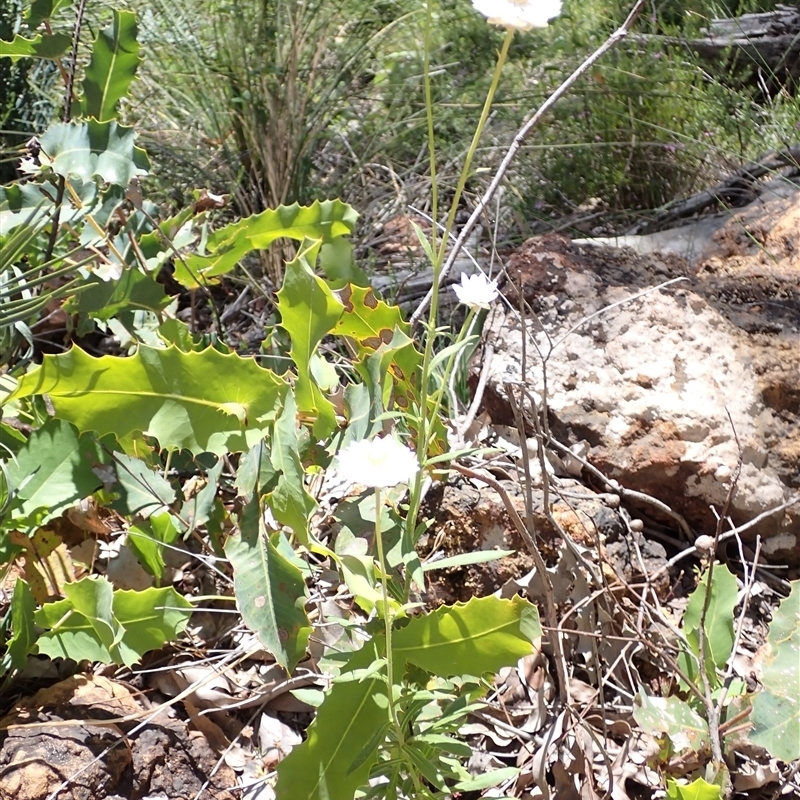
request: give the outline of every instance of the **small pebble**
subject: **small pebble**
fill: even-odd
[[[644,524],[642,520],[638,519],[632,519],[629,524],[630,530],[636,532],[642,532],[644,528]]]

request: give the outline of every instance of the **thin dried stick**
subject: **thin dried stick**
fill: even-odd
[[[517,530],[532,556],[537,569],[541,575],[545,596],[545,616],[548,626],[554,630],[558,631],[557,607],[553,591],[548,578],[546,565],[531,532],[518,513],[505,488],[492,477],[484,473],[473,470],[453,462],[452,469],[469,478],[480,481],[491,487],[500,497],[512,523]],[[556,634],[553,639],[556,667],[559,683],[559,690],[562,701],[565,697],[568,687],[566,671],[560,637]]]

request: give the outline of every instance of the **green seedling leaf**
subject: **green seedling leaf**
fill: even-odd
[[[370,556],[361,556],[349,554],[339,556],[338,561],[346,584],[359,606],[368,613],[372,612],[376,605],[382,602],[382,593],[377,589],[378,581],[375,574],[374,559]]]
[[[180,531],[175,525],[172,516],[168,513],[162,513],[151,516],[149,520],[138,525],[131,525],[128,532],[128,543],[135,553],[142,566],[160,583],[166,565],[163,556],[164,544],[170,545],[175,543],[181,535]]]
[[[633,717],[646,733],[658,737],[665,733],[669,738],[676,752],[680,753],[689,750],[699,751],[710,743],[707,722],[685,702],[677,697],[649,697],[643,690],[636,695],[639,705],[634,708]]]
[[[263,517],[258,500],[252,500],[245,508],[240,518],[240,531],[229,538],[225,546],[225,554],[230,559],[234,572],[234,585],[238,606],[245,622],[265,647],[289,673],[304,656],[311,628],[304,607],[307,595],[302,574],[298,568],[287,560],[272,544],[263,523]]]
[[[735,577],[725,565],[716,564],[713,570],[709,603],[704,625],[705,647],[705,670],[712,688],[719,685],[718,670],[723,669],[731,654],[734,642],[734,612],[737,600],[738,590]],[[682,653],[679,657],[678,663],[687,676],[696,683],[699,677],[697,667],[700,650],[700,624],[708,586],[708,571],[701,576],[697,587],[690,597],[683,619],[683,630],[692,652],[691,654]]]
[[[450,736],[436,733],[426,733],[414,737],[412,742],[419,743],[430,746],[437,750],[442,750],[468,759],[472,754],[472,749],[469,745]]]
[[[137,36],[136,15],[132,12],[114,10],[113,26],[99,31],[94,43],[90,62],[86,69],[83,87],[82,111],[84,116],[93,117],[101,122],[111,120],[115,117],[118,100],[125,96],[141,61]]]
[[[310,265],[316,259],[319,243],[305,243],[297,258],[287,263],[283,285],[278,294],[278,307],[281,317],[281,325],[289,334],[291,341],[290,355],[297,368],[297,381],[295,387],[295,397],[298,409],[305,417],[314,419],[314,433],[317,439],[327,437],[336,427],[335,414],[332,404],[323,394],[311,374],[311,360],[320,342],[333,328],[342,313],[343,307],[322,279],[315,275]]]
[[[774,614],[769,630],[763,663],[762,678],[763,689],[753,697],[751,720],[753,724],[752,741],[768,750],[772,756],[788,762],[800,758],[800,581],[792,581],[790,595],[782,601]]]
[[[162,647],[166,642],[175,639],[184,628],[192,612],[192,605],[171,587],[138,591],[112,591],[111,584],[104,577],[90,577],[65,586],[65,599],[43,605],[34,615],[35,623],[46,630],[38,640],[38,651],[53,658],[59,657],[122,664],[130,667],[137,663],[146,652]]]
[[[453,567],[459,567],[494,561],[513,555],[515,551],[511,550],[488,550],[465,553],[432,561],[425,562],[422,566],[424,572]]]
[[[513,767],[507,767],[488,772],[478,776],[470,780],[457,783],[453,788],[457,791],[466,792],[472,792],[481,791],[498,785],[503,782],[515,779],[519,774],[519,768]]]
[[[17,578],[11,600],[11,628],[12,634],[7,644],[7,658],[12,668],[21,669],[26,665],[28,654],[34,651],[37,638],[34,622],[34,613],[37,603],[27,583],[23,580]]]
[[[404,752],[408,755],[419,773],[433,786],[440,792],[445,793],[447,789],[445,778],[438,765],[429,760],[412,742],[406,747]]]
[[[214,518],[217,507],[217,494],[219,486],[219,480],[225,462],[220,458],[206,473],[205,479],[199,479],[195,486],[196,491],[187,496],[181,511],[181,517],[188,525],[188,531],[192,532],[199,526],[208,524]]]
[[[72,423],[81,431],[96,431],[101,435],[112,434],[119,440],[136,431],[156,438],[163,449],[188,449],[194,454],[209,452],[218,454],[243,451],[260,439],[280,410],[289,386],[270,371],[260,368],[253,359],[220,353],[210,348],[199,353],[185,353],[174,347],[163,349],[141,346],[133,356],[125,358],[106,356],[95,358],[76,347],[63,354],[45,357],[43,363],[22,378],[11,398],[48,394],[57,416]]]
[[[92,469],[103,461],[98,445],[90,435],[80,435],[74,426],[63,420],[51,419],[31,434],[26,444],[19,450],[16,460],[8,464],[8,475],[12,485],[17,489],[18,511],[25,515],[41,509],[47,511],[42,522],[60,514],[63,510],[76,504],[102,486],[102,482]]]
[[[149,163],[145,152],[134,144],[135,135],[133,129],[119,125],[114,121],[100,122],[90,119],[81,122],[59,123],[50,127],[41,138],[42,151],[50,159],[52,168],[59,175],[67,179],[76,177],[88,184],[98,178],[110,184],[127,187],[133,178],[147,174]]]
[[[497,671],[504,666],[515,664],[520,658],[533,652],[542,632],[536,607],[521,596],[506,600],[493,597],[471,598],[466,604],[459,603],[450,607],[444,606],[429,614],[412,619],[393,635],[393,652],[398,664],[409,662],[429,672],[443,677],[467,673],[474,675]]]
[[[352,800],[357,789],[367,783],[372,766],[377,762],[380,742],[373,734],[382,728],[388,716],[387,688],[383,676],[377,675],[360,681],[350,681],[334,684],[318,711],[315,719],[309,728],[306,741],[294,748],[287,758],[278,765],[277,800]],[[381,657],[377,639],[352,656],[344,668],[345,673],[362,669]],[[365,750],[365,742],[374,744],[372,751]]]
[[[65,54],[71,45],[71,36],[64,34],[59,33],[50,35],[40,34],[30,38],[26,38],[19,34],[15,35],[14,39],[10,41],[0,41],[0,56],[10,57],[14,61],[23,57],[49,59],[53,60],[59,58]]]
[[[175,491],[167,480],[158,472],[149,468],[143,460],[115,452],[114,457],[117,480],[114,490],[119,496],[112,502],[111,507],[123,514],[131,516],[137,514],[146,519],[152,515],[165,511],[175,500]]]
[[[174,276],[183,286],[192,287],[212,283],[220,276],[232,270],[248,252],[258,249],[265,249],[276,239],[285,237],[298,241],[317,240],[324,244],[351,233],[354,229],[358,214],[353,208],[339,200],[313,202],[310,206],[291,205],[267,210],[259,214],[248,217],[214,231],[207,238],[204,255],[191,255],[176,262]]]
[[[668,779],[667,784],[667,797],[671,800],[719,800],[722,796],[721,787],[707,782],[703,778],[698,778],[688,784],[679,783],[672,779]]]
[[[152,277],[134,269],[125,269],[119,279],[106,281],[95,275],[91,275],[85,279],[84,287],[79,294],[69,299],[64,308],[69,313],[87,313],[94,319],[107,320],[117,316],[123,310],[131,311],[142,310],[158,313],[164,310],[173,300],[165,294],[164,287]]]
[[[192,604],[171,587],[151,588],[143,591],[121,590],[115,591],[113,597],[113,614],[122,631],[121,639],[112,651],[115,663],[123,663],[128,666],[136,664],[146,652],[160,648],[166,643],[174,640],[183,631],[191,616],[193,608]]]

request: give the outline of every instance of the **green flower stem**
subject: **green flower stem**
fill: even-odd
[[[463,355],[462,351],[457,348],[451,354],[448,359],[441,386],[434,397],[434,407],[432,411],[432,417],[438,415],[442,405],[442,401],[450,379],[456,360]],[[477,313],[475,309],[470,308],[466,318],[458,335],[455,344],[458,345],[462,343],[464,339],[468,337]]]
[[[432,245],[433,257],[432,296],[429,311],[429,320],[426,332],[420,389],[419,432],[417,447],[420,469],[410,490],[409,507],[406,521],[411,537],[416,528],[420,505],[424,465],[426,460],[430,435],[433,426],[428,424],[432,418],[428,407],[430,372],[438,313],[440,275],[449,238],[455,219],[460,198],[464,190],[472,162],[492,105],[514,33],[514,29],[508,29],[497,61],[489,90],[463,166],[438,249],[436,244],[437,238],[438,196],[436,174],[432,92],[429,75],[430,30],[432,25],[432,1],[428,0],[424,44],[425,77],[424,82],[428,135],[428,141],[432,187]],[[407,602],[410,591],[410,577],[406,574],[405,587],[405,599]],[[436,402],[437,411],[441,403],[441,395]],[[449,371],[443,379],[447,385]],[[452,368],[452,360],[447,369]]]
[[[427,130],[431,185],[431,213],[433,221],[431,236],[432,240],[431,245],[434,255],[437,250],[437,228],[436,221],[438,217],[438,188],[436,170],[435,137],[432,92],[430,77],[430,35],[433,24],[432,15],[432,0],[428,0],[426,4],[426,15],[424,37],[423,67]],[[441,258],[435,259],[440,267],[442,262]],[[437,269],[437,263],[432,264],[434,271]]]
[[[480,118],[464,162],[445,226],[439,250],[436,256],[436,262],[440,267],[443,262],[450,234],[454,223],[459,201],[465,187],[473,159],[491,109],[503,67],[515,32],[513,28],[507,28],[506,35],[496,63],[491,85],[487,94]],[[434,289],[438,284],[434,282]]]
[[[394,700],[394,672],[392,650],[392,638],[393,616],[389,603],[388,582],[388,565],[385,558],[382,535],[381,524],[382,501],[380,488],[375,486],[376,514],[375,519],[375,537],[381,574],[381,580],[386,648],[387,680],[387,693],[390,722],[394,731],[398,747],[417,791],[419,797],[422,789],[417,770],[405,749],[405,734],[399,720]]]
[[[393,616],[390,611],[388,590],[387,569],[383,545],[381,525],[382,500],[380,488],[376,486],[375,491],[376,514],[375,523],[375,536],[381,573],[381,581],[383,604],[383,615],[385,630],[386,646],[387,676],[389,687],[388,695],[390,719],[398,734],[401,745],[403,740],[402,730],[398,724],[393,695],[393,685],[392,632]]]

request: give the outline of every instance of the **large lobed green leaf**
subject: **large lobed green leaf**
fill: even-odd
[[[751,720],[754,726],[750,738],[757,744],[767,749],[772,756],[788,762],[800,758],[800,581],[793,581],[789,596],[782,601],[774,614],[769,630],[762,674],[763,689],[753,699]]]
[[[542,634],[537,608],[527,600],[518,596],[510,600],[489,596],[450,606],[443,606],[429,614],[415,618],[393,635],[393,656],[398,663],[408,662],[441,677],[464,674],[477,675],[498,670],[533,652]]]
[[[357,212],[350,206],[337,199],[330,201],[316,201],[309,206],[291,205],[265,211],[237,221],[215,231],[208,236],[205,255],[194,254],[176,262],[174,276],[183,285],[192,287],[213,282],[217,278],[233,269],[246,254],[257,249],[265,249],[276,239],[285,237],[298,241],[309,239],[327,243],[352,233],[358,216]]]
[[[43,363],[21,379],[11,398],[45,394],[49,396],[57,417],[72,422],[81,432],[94,431],[102,435],[113,434],[118,440],[136,431],[154,437],[164,449],[186,449],[194,453],[211,452],[219,455],[246,450],[261,438],[281,410],[289,387],[283,380],[257,365],[253,359],[222,353],[210,348],[200,352],[183,352],[174,347],[163,349],[141,346],[133,356],[126,358],[107,356],[96,358],[75,347],[63,354],[45,357]]]
[[[86,69],[83,85],[82,111],[85,116],[93,117],[102,122],[114,119],[118,101],[125,95],[141,61],[137,36],[136,16],[133,12],[114,10],[113,26],[99,31],[94,43],[90,62]]]
[[[71,37],[65,34],[58,33],[50,35],[39,34],[29,39],[19,34],[15,35],[14,39],[10,41],[0,41],[0,56],[5,56],[15,60],[23,57],[49,59],[57,59],[66,53],[71,43]]]
[[[225,553],[234,568],[234,586],[238,606],[245,622],[265,647],[289,673],[304,656],[311,628],[304,606],[306,599],[305,584],[300,570],[286,559],[271,542],[265,529],[259,502],[255,498],[245,508],[240,517],[239,531],[230,537],[225,546]]]
[[[119,125],[114,121],[99,122],[93,119],[79,122],[59,123],[50,127],[41,138],[42,151],[52,161],[51,165],[55,173],[68,179],[76,177],[85,182],[91,182],[98,178],[110,184],[127,187],[134,177],[146,175],[149,168],[149,162],[144,150],[134,145],[135,135],[133,129]]]
[[[76,661],[86,660],[123,664],[130,667],[137,663],[146,652],[162,647],[166,642],[171,641],[184,629],[192,612],[192,605],[171,587],[147,589],[143,591],[114,590],[105,577],[92,577],[64,585],[65,599],[45,604],[34,615],[35,623],[46,630],[38,640],[38,652],[52,657],[70,658]]]

